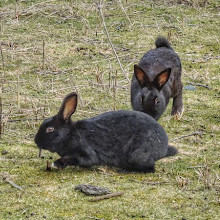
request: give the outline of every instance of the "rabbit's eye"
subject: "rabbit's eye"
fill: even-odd
[[[158,105],[160,102],[158,98],[156,98],[155,101],[155,105]]]
[[[49,127],[46,129],[46,133],[50,133],[54,131],[54,127]]]

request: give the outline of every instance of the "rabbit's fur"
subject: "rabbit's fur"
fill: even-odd
[[[111,111],[89,119],[81,120],[74,122],[69,118],[75,111],[77,103],[77,93],[69,93],[64,99],[58,114],[44,121],[40,127],[38,132],[35,137],[35,142],[40,149],[45,149],[59,154],[61,158],[54,162],[55,167],[62,169],[69,165],[77,165],[83,167],[89,167],[95,165],[105,165],[118,167],[128,171],[154,172],[155,161],[164,157],[175,155],[177,151],[174,147],[168,146],[168,138],[163,128],[151,117],[144,113],[136,111]]]
[[[174,51],[167,40],[162,37],[158,37],[155,42],[156,48],[149,51],[142,57],[138,65],[134,65],[134,74],[132,79],[131,88],[131,98],[132,108],[137,111],[141,111],[146,113],[150,115],[157,120],[159,119],[162,114],[165,110],[170,98],[173,98],[172,115],[176,116],[176,118],[180,119],[184,110],[182,99],[182,90],[183,86],[181,80],[181,70],[182,72],[181,62],[178,56]]]

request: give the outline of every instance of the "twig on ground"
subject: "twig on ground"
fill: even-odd
[[[15,17],[17,21],[19,20],[19,16],[17,6],[18,0],[16,0],[15,3]]]
[[[200,131],[197,131],[193,132],[189,134],[181,136],[176,138],[170,139],[170,141],[174,141],[180,139],[191,136],[195,136],[199,135],[200,136],[204,134],[204,132]]]
[[[119,5],[124,13],[129,22],[132,27],[133,25],[131,21],[124,8],[121,2],[121,0],[118,0]]]
[[[132,181],[145,184],[152,185],[166,184],[169,183],[164,181],[165,182],[158,182],[160,181],[155,182],[143,181],[136,180],[134,179],[129,179]]]
[[[20,92],[20,83],[19,74],[17,77],[17,105],[19,110],[20,108],[21,104],[20,106],[21,101]]]
[[[122,71],[125,77],[129,83],[130,85],[130,80],[127,75],[124,69],[125,68],[123,68],[118,56],[113,44],[110,37],[105,21],[102,9],[102,7],[101,2],[98,6],[98,9],[100,13],[104,27],[107,37],[109,42],[116,57]]]
[[[1,137],[3,127],[2,118],[2,89],[0,85],[0,139]]]
[[[90,216],[86,216],[86,218],[98,220],[104,220],[104,218],[99,218]]]
[[[188,169],[199,168],[203,168],[207,166],[204,165],[196,165],[198,166],[193,166],[187,167]]]
[[[204,169],[199,169],[194,171],[198,174],[200,180],[201,180],[204,185],[205,189],[209,189],[213,187],[215,184],[216,179],[214,177],[214,181],[211,174],[210,169],[208,166],[205,166]]]
[[[9,119],[8,118],[7,123],[16,122],[29,121],[42,121],[45,119],[43,118],[25,118],[23,119]]]
[[[4,81],[5,79],[5,66],[3,53],[1,43],[0,45],[1,56],[2,62],[3,76],[2,77]]]
[[[114,106],[114,110],[116,110],[116,97],[117,83],[117,70],[114,77],[113,75],[113,94]]]
[[[115,192],[117,193],[106,194],[108,195],[99,196],[93,199],[88,200],[91,202],[94,202],[102,200],[107,199],[114,197],[120,196],[124,194],[123,192]]]
[[[4,128],[2,117],[3,119],[3,110],[2,97],[3,89],[3,85],[5,81],[5,69],[4,58],[1,43],[0,46],[1,55],[2,63],[3,72],[2,77],[2,81],[0,83],[1,83],[0,88],[0,136],[1,138],[1,134],[3,133],[3,126]]]
[[[44,71],[45,67],[45,42],[43,39],[43,47],[42,60],[42,68]]]
[[[207,89],[211,90],[212,88],[206,85],[200,84],[195,83],[187,81],[187,83],[195,86],[207,88]]]
[[[4,181],[10,184],[14,187],[22,191],[24,191],[23,188],[14,183],[13,181],[6,178],[4,178]]]

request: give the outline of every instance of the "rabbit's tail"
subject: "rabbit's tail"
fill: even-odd
[[[155,43],[155,44],[157,48],[162,47],[166,47],[172,50],[173,50],[171,46],[170,45],[170,44],[166,38],[164,37],[159,36],[156,40]]]
[[[168,147],[166,157],[171,156],[173,156],[177,154],[178,152],[178,150],[174,147],[168,145]]]

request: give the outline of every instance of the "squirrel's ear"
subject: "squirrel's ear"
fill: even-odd
[[[68,94],[64,99],[59,111],[57,115],[62,119],[65,121],[68,121],[72,115],[75,111],[77,106],[77,94],[73,92],[73,93]]]
[[[149,78],[147,74],[148,73],[145,73],[142,69],[142,68],[137,65],[134,65],[134,72],[135,76],[141,87],[148,87],[148,89],[151,85],[151,83]]]

